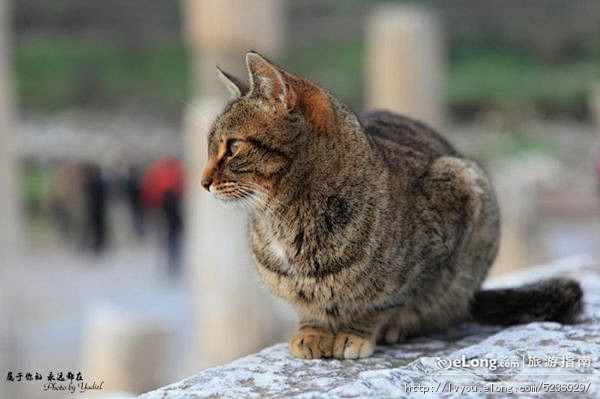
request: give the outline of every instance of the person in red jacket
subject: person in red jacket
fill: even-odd
[[[165,219],[166,228],[165,241],[166,250],[168,255],[168,263],[171,276],[175,276],[179,273],[181,266],[181,244],[183,228],[182,212],[183,178],[183,170],[181,165],[177,160],[167,157],[165,157],[153,163],[147,170],[142,179],[140,189],[142,201],[148,208],[160,209]]]

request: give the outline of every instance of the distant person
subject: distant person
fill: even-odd
[[[105,249],[106,245],[106,187],[99,167],[93,164],[89,164],[85,166],[84,184],[83,188],[86,218],[86,238],[90,240],[91,249],[95,252],[98,253]]]
[[[181,263],[182,234],[183,228],[181,206],[181,194],[178,194],[171,190],[167,190],[164,194],[161,208],[165,217],[166,223],[166,243],[169,265],[169,271],[170,275],[175,276],[180,273]]]
[[[183,191],[183,171],[181,165],[177,160],[167,157],[165,157],[153,163],[145,173],[141,185],[141,193],[143,202],[147,207],[160,210],[164,218],[165,231],[164,240],[168,261],[168,268],[171,276],[175,276],[180,273],[181,265],[181,249],[183,226],[181,206]]]
[[[131,214],[133,228],[138,238],[142,238],[144,234],[144,209],[142,204],[141,191],[141,173],[138,167],[134,165],[130,165],[126,173],[123,177],[122,182],[123,189],[125,193]]]

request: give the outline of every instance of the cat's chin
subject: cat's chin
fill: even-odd
[[[247,196],[238,197],[228,196],[224,196],[217,193],[212,194],[217,201],[217,202],[229,210],[237,209],[238,210],[246,210],[244,211],[250,210],[254,208],[254,204],[250,201],[249,201]]]

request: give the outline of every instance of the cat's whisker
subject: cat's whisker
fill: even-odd
[[[275,209],[273,205],[268,202],[274,202],[276,206],[287,208],[284,204],[272,197],[273,196],[268,195],[265,189],[255,184],[251,183],[241,183],[239,184],[246,187],[244,188],[251,190],[260,194],[260,201],[264,208],[273,212],[271,213],[280,217],[284,217],[285,216],[281,210]]]
[[[246,205],[246,209],[251,210],[253,205],[255,205],[255,201],[254,194],[250,191],[242,187],[238,188],[241,194],[242,194],[241,199],[244,200],[244,204]]]

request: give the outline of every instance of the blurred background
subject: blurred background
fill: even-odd
[[[419,118],[440,129],[463,152],[478,160],[494,180],[503,213],[502,249],[491,274],[497,275],[549,260],[583,254],[598,256],[600,233],[600,2],[593,0],[453,0],[396,1],[318,0],[127,0],[1,0],[0,7],[0,289],[0,397],[25,398],[67,397],[64,392],[44,392],[41,385],[49,372],[80,372],[87,383],[106,381],[97,394],[111,396],[141,393],[288,338],[296,319],[289,309],[264,291],[248,257],[244,214],[224,210],[201,190],[199,175],[206,157],[206,129],[228,99],[214,70],[217,64],[245,79],[244,52],[257,49],[290,71],[312,78],[359,112],[372,108],[387,108]],[[7,372],[42,373],[43,381],[7,381]]]

